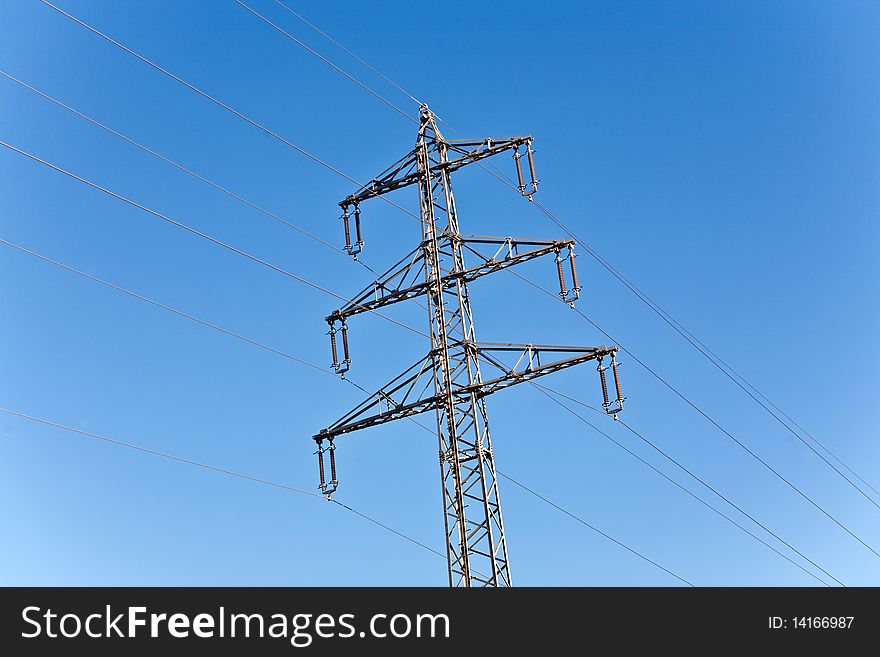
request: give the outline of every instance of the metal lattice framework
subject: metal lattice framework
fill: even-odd
[[[364,187],[341,201],[346,249],[355,258],[362,248],[360,204],[368,199],[413,185],[419,192],[422,243],[346,304],[328,315],[334,369],[343,376],[350,366],[346,321],[351,317],[409,299],[426,298],[431,347],[425,356],[334,423],[316,434],[322,491],[329,496],[338,488],[334,439],[344,434],[429,411],[435,411],[450,586],[511,586],[510,568],[485,398],[496,391],[589,361],[597,360],[606,411],[615,415],[623,406],[615,358],[617,347],[581,347],[477,342],[467,285],[480,277],[550,254],[555,254],[562,302],[573,303],[580,295],[572,240],[520,240],[509,237],[474,237],[461,235],[450,174],[463,167],[512,150],[521,194],[530,198],[537,190],[530,136],[476,140],[445,140],[429,108],[420,107],[420,127],[415,148]],[[618,398],[609,402],[602,358],[610,357]],[[572,286],[566,286],[562,253],[567,250]],[[531,179],[525,186],[520,158],[526,157]],[[338,358],[336,332],[342,335],[343,359]],[[325,479],[324,454],[329,453],[330,479]],[[354,243],[349,225],[353,216],[355,232]]]

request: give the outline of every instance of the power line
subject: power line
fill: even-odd
[[[780,551],[667,475],[650,463],[589,421],[570,407],[551,395],[563,398],[585,407],[604,416],[604,412],[557,390],[535,383],[534,385],[539,388],[555,403],[619,447],[669,481],[702,504],[716,513],[815,579],[826,585],[826,582]],[[846,585],[798,549],[733,502],[666,452],[629,426],[618,420],[629,430],[660,455],[742,514],[770,535],[783,544],[841,586]]]
[[[181,164],[130,138],[80,111],[0,69],[0,74],[8,79],[109,133],[206,184],[243,203],[280,223],[289,227],[335,251],[341,252],[342,250],[323,239],[301,227],[267,210],[195,172]]]
[[[263,479],[216,466],[207,464],[187,458],[141,446],[137,444],[124,441],[51,421],[6,408],[0,407],[0,411],[17,417],[103,441],[120,446],[167,459],[176,461],[224,474],[271,486],[291,492],[301,494],[320,499],[322,496],[316,493]]]
[[[234,1],[283,35],[296,43],[313,55],[327,64],[338,72],[387,105],[400,114],[408,120],[418,124],[416,120],[404,111],[380,94],[351,75],[328,59],[288,32],[240,0]]]
[[[623,420],[619,420],[620,424],[646,444],[669,460],[729,504],[739,511],[772,536],[784,544],[836,582],[842,586],[845,586],[842,582],[794,547],[788,541],[787,542],[761,522],[756,519],[731,500],[669,455],[665,451],[661,449],[639,432]]]
[[[333,372],[328,369],[215,324],[201,319],[193,315],[154,300],[88,273],[4,239],[0,238],[1,243],[46,262],[142,301],[212,329],[316,370],[335,376]],[[606,533],[596,529],[582,518],[539,495],[540,499],[546,501],[570,516],[618,544],[622,544],[615,539],[609,537]],[[394,533],[399,532],[365,515],[360,512],[337,501],[331,500]],[[408,418],[416,425],[433,435],[433,431],[413,418]],[[363,391],[367,392],[365,388],[349,378],[341,379]],[[444,557],[446,556],[430,548],[426,548]],[[631,548],[627,547],[633,553],[643,556]],[[414,540],[407,536],[402,535],[409,540]],[[665,571],[670,572],[661,566],[658,566]],[[643,558],[652,563],[651,559]],[[313,492],[308,495],[316,496]]]
[[[863,484],[880,497],[880,492],[864,479],[844,462],[769,399],[759,390],[723,360],[685,328],[681,326],[682,330],[692,338],[713,357],[760,397],[771,407],[798,429],[836,461],[846,470]],[[876,502],[850,480],[823,456],[816,451],[812,446],[804,442],[802,438],[789,426],[771,412],[774,417],[821,459],[845,479],[874,505],[880,507]],[[770,412],[761,401],[756,399],[756,402]],[[754,398],[753,393],[746,389],[745,392]],[[738,381],[734,381],[741,387]],[[670,320],[675,321],[671,316]]]
[[[584,313],[575,307],[575,312],[577,313],[609,339],[615,342],[626,353],[662,383],[742,449],[793,490],[857,541],[879,558],[880,554],[833,515],[800,488],[788,479],[750,448],[743,443],[665,379],[624,346],[615,340]]]
[[[831,452],[805,429],[792,418],[765,396],[756,388],[752,386],[734,370],[731,367],[731,371],[738,376],[779,413],[788,420],[805,435],[811,439],[854,476],[863,484],[880,497],[880,492],[849,467],[846,463],[842,461],[832,452]]]
[[[330,499],[331,502],[380,527],[417,545],[444,559],[447,557],[440,551],[428,546],[423,543],[362,512],[346,504],[335,499]]]
[[[279,0],[275,0],[279,5],[326,39],[344,51],[375,74],[396,88],[402,93],[407,96],[417,105],[424,104],[394,81],[336,40]]]
[[[301,154],[327,169],[341,176],[348,178],[348,176],[328,163],[265,127],[228,105],[210,95],[136,52],[46,0],[40,1],[47,6],[138,59],[151,67],[181,84],[213,103],[232,113],[253,126],[281,141]],[[358,184],[356,180],[350,179],[353,183]]]
[[[549,505],[553,507],[594,531],[646,561],[650,563],[689,586],[694,587],[694,584],[678,575],[646,556],[634,550],[627,545],[610,536],[601,530],[566,510],[534,490],[526,486],[517,480],[499,470],[497,471],[500,476],[533,495],[539,498]]]
[[[156,70],[186,87],[211,102],[241,119],[252,126],[298,152],[314,162],[360,187],[364,187],[363,183],[275,132],[221,101],[143,56],[46,0],[41,0],[42,3],[141,61]],[[383,196],[385,202],[418,220],[417,216],[402,206]]]
[[[131,297],[172,313],[178,316],[189,320],[272,353],[329,375],[339,378],[330,368],[326,368],[304,359],[246,336],[165,304],[93,275],[7,240],[0,238],[0,243],[80,276],[101,284]],[[365,393],[369,393],[366,389],[349,378],[340,379]]]
[[[303,228],[231,190],[207,178],[110,127],[40,90],[0,69],[1,75],[60,107],[132,145],[234,199],[239,201],[278,222],[293,229],[337,253],[344,254],[344,250]],[[376,271],[360,259],[351,260],[362,266],[375,275],[379,275]]]
[[[4,239],[0,238],[0,243],[4,244],[23,253],[27,254],[75,274],[86,278],[139,300],[235,338],[241,340],[285,358],[331,375],[336,376],[329,368],[322,367],[306,360],[257,341],[225,328],[164,304],[98,277]]]
[[[554,223],[582,246],[589,254],[662,319],[683,338],[781,425],[859,493],[880,510],[880,505],[808,442],[746,387],[752,388],[762,397],[766,398],[754,386],[716,355],[689,331],[673,318],[646,294],[616,269],[587,243],[579,238],[574,232],[551,212],[537,201],[533,201],[534,205]],[[811,436],[812,440],[861,481],[877,492],[839,458],[817,440]],[[744,382],[742,384],[733,374]],[[776,406],[767,400],[774,407]]]
[[[190,465],[225,475],[242,479],[294,493],[320,499],[325,497],[316,493],[229,469],[212,465],[192,459],[153,449],[129,442],[30,415],[11,409],[0,407],[0,412],[62,430],[103,441],[112,444],[155,456]],[[401,538],[421,548],[445,559],[445,555],[439,551],[404,533],[348,505],[336,500],[330,500],[337,505]]]
[[[14,146],[0,139],[0,145],[95,189],[126,203],[156,217],[250,260],[347,303],[354,302],[322,286],[289,271],[231,245],[123,196]],[[354,304],[394,324],[425,337],[426,334],[418,330],[375,310],[364,307],[359,304]]]

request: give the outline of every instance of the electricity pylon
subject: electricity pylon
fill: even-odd
[[[365,186],[340,202],[347,252],[355,258],[363,247],[360,206],[364,201],[414,184],[419,190],[422,243],[349,302],[328,316],[334,370],[343,377],[351,365],[346,322],[352,316],[418,297],[426,298],[430,333],[430,349],[425,356],[333,424],[316,434],[321,489],[328,497],[338,488],[334,440],[343,434],[433,410],[436,416],[450,586],[511,586],[511,576],[485,398],[496,391],[589,361],[597,359],[606,413],[617,414],[623,403],[617,371],[616,347],[579,347],[477,342],[467,285],[478,278],[545,255],[555,254],[561,301],[572,304],[580,295],[572,240],[520,240],[509,237],[477,237],[461,235],[450,175],[465,166],[513,150],[520,193],[530,198],[537,190],[530,136],[476,140],[446,140],[438,130],[433,112],[422,105],[416,147]],[[602,358],[610,357],[618,399],[609,402]],[[526,157],[531,178],[527,188],[523,180],[521,158]],[[570,288],[565,281],[563,251],[567,251],[571,280]],[[325,480],[324,453],[329,454],[330,480]],[[335,333],[341,332],[343,351],[340,361]],[[353,242],[349,223],[353,216],[355,233]],[[542,363],[545,353],[556,359]]]

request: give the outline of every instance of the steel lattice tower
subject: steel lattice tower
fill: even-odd
[[[598,360],[606,411],[613,414],[623,409],[614,347],[568,347],[525,344],[477,342],[467,284],[480,277],[547,254],[555,254],[562,301],[572,303],[580,296],[572,240],[543,241],[461,235],[450,174],[462,167],[506,151],[514,151],[520,193],[528,197],[537,191],[530,137],[476,140],[445,140],[430,109],[420,107],[420,126],[415,148],[370,183],[341,202],[347,250],[355,258],[362,248],[360,202],[411,185],[418,187],[422,240],[418,247],[347,304],[328,316],[334,369],[343,376],[350,366],[346,320],[353,315],[424,295],[431,334],[428,354],[331,426],[316,434],[322,491],[329,496],[337,487],[334,438],[345,433],[431,410],[436,412],[442,494],[450,586],[511,586],[511,576],[485,397],[493,392],[589,360]],[[608,401],[602,356],[610,356],[618,396],[613,404]],[[572,287],[566,285],[561,251],[567,249]],[[524,185],[520,157],[527,157],[531,178],[528,189]],[[542,353],[567,354],[563,359],[541,364]],[[338,359],[336,331],[342,334],[343,360]],[[330,481],[325,480],[324,452],[329,452]],[[351,241],[350,219],[353,213],[356,242]],[[515,356],[513,365],[504,361]],[[485,379],[483,369],[492,370]]]

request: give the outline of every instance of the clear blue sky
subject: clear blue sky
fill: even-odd
[[[425,101],[459,130],[474,137],[534,134],[543,203],[876,487],[880,488],[877,269],[880,154],[879,7],[875,2],[447,3],[290,2],[294,7]],[[444,561],[327,503],[112,446],[4,415],[0,423],[0,584],[445,585]],[[172,315],[0,245],[0,406],[299,487],[317,483],[310,436],[360,400],[354,387]],[[337,302],[3,149],[0,153],[0,237],[322,365],[330,362],[323,317]],[[0,5],[0,68],[335,243],[341,242],[336,203],[354,187],[38,3],[12,0]],[[58,2],[62,7],[359,179],[368,179],[412,147],[413,125],[232,2]],[[498,467],[699,585],[812,584],[813,580],[709,511],[531,389],[523,385],[492,397],[489,403]],[[340,292],[353,292],[369,282],[365,270],[0,77],[0,138]],[[696,353],[586,254],[578,260],[586,290],[579,307],[875,548],[880,546],[880,513]],[[847,584],[880,584],[880,561],[626,358],[627,420]],[[340,499],[441,550],[443,543],[435,441],[403,421],[339,440]],[[676,581],[502,480],[502,496],[515,584],[525,585],[667,585]],[[480,340],[602,345],[608,341],[569,310],[509,276],[499,274],[472,285]],[[456,191],[465,232],[562,238],[558,228],[478,169],[460,174]],[[354,380],[377,387],[425,351],[424,340],[373,316],[351,321]],[[382,203],[364,207],[367,262],[387,266],[419,240],[415,222]],[[252,4],[413,114],[417,106],[267,0]],[[592,404],[600,398],[594,370],[588,367],[562,372],[552,384]],[[619,427],[598,418],[608,432],[684,484],[712,499]],[[523,273],[552,287],[554,275],[550,260],[529,265]],[[425,318],[417,309],[398,307],[392,316],[421,327]],[[413,190],[396,199],[416,210]]]

